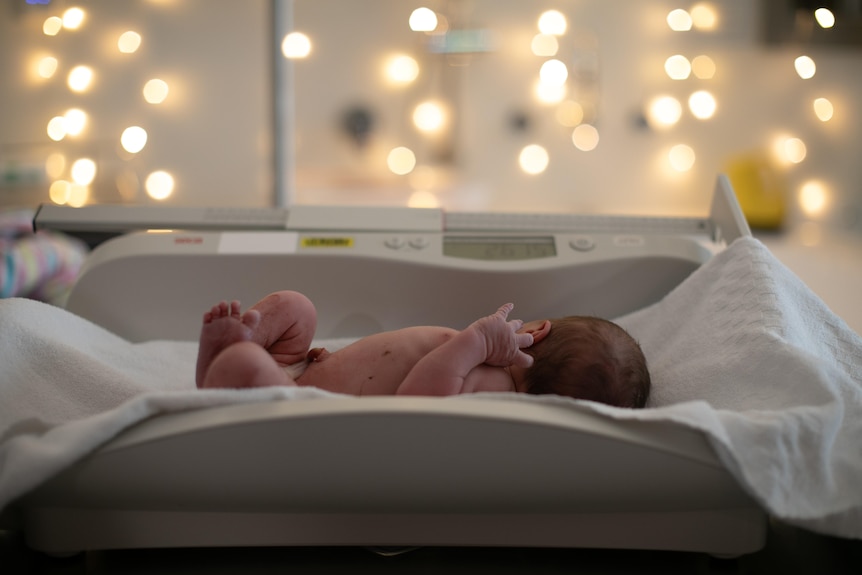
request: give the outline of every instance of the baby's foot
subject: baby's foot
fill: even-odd
[[[240,304],[237,300],[229,303],[222,301],[204,314],[202,327],[199,342],[199,350],[196,369],[196,383],[199,388],[202,384],[208,368],[217,355],[227,347],[238,342],[251,340],[252,336],[260,321],[260,313],[256,310],[249,310],[240,315]]]

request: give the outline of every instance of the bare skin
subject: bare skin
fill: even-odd
[[[507,320],[513,304],[502,305],[496,313],[476,321],[462,331],[433,326],[413,327],[368,336],[334,353],[319,348],[309,349],[316,325],[316,313],[310,301],[296,292],[275,292],[242,314],[238,302],[219,303],[204,315],[197,369],[197,385],[202,388],[301,385],[355,395],[449,395],[482,391],[522,391],[522,373],[533,361],[523,350],[546,336],[550,329],[550,321],[541,320],[524,324],[519,320]],[[303,373],[294,379],[287,367],[307,359],[309,363]]]

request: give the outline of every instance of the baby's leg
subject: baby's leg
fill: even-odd
[[[255,387],[296,385],[295,381],[278,365],[267,351],[257,344],[249,341],[242,341],[234,344],[226,348],[215,358],[205,376],[200,388],[251,388]]]
[[[311,301],[301,293],[293,291],[278,291],[267,296],[250,308],[250,312],[257,312],[261,318],[250,340],[265,348],[280,366],[287,366],[305,360],[316,330],[316,311]]]
[[[201,388],[208,370],[218,355],[228,347],[239,342],[250,341],[255,330],[258,326],[260,321],[260,314],[256,311],[250,311],[240,315],[240,304],[236,301],[229,303],[221,302],[204,314],[202,327],[199,342],[199,347],[196,370],[196,385]]]

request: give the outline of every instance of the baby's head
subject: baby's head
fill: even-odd
[[[620,326],[610,321],[595,317],[581,316],[571,316],[552,320],[550,333],[525,351],[534,357],[534,363],[524,374],[527,392],[533,394],[554,394],[595,401],[621,407],[640,408],[645,406],[650,390],[650,377],[644,356],[638,343]]]

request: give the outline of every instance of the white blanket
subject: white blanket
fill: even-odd
[[[626,410],[562,398],[506,394],[508,400],[552,402],[621,419],[667,420],[704,431],[727,467],[743,486],[772,516],[827,534],[862,539],[862,340],[758,241],[744,237],[708,262],[662,301],[618,320],[640,341],[650,364],[654,384],[649,410]],[[333,397],[327,393],[309,388],[197,391],[193,383],[196,343],[160,341],[134,345],[65,311],[28,300],[0,300],[0,511],[13,499],[80,458],[127,427],[153,414],[229,403]],[[467,396],[442,401],[469,400]]]

